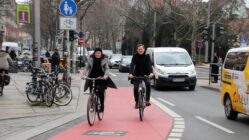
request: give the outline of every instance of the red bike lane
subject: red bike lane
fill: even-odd
[[[153,104],[150,106],[145,108],[144,115],[144,120],[140,122],[138,110],[134,109],[134,104],[133,89],[126,87],[120,87],[117,89],[108,89],[106,94],[105,107],[105,112],[104,117],[102,121],[98,121],[97,115],[93,126],[89,126],[87,120],[81,123],[74,126],[63,132],[61,132],[48,139],[51,140],[97,140],[99,139],[104,140],[133,140],[137,139],[148,140],[164,140],[170,132],[173,122],[172,117],[165,113],[160,108]]]

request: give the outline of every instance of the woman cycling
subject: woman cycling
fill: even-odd
[[[96,83],[95,83],[98,88],[99,92],[98,93],[100,99],[101,105],[99,112],[103,112],[104,110],[104,93],[107,86],[112,88],[116,88],[116,86],[113,82],[109,77],[110,73],[109,72],[108,60],[106,56],[102,53],[102,49],[101,48],[97,48],[93,51],[95,52],[90,56],[88,60],[88,64],[87,64],[84,72],[83,75],[88,77],[91,78],[98,78],[100,77],[104,80],[97,80]],[[84,91],[86,91],[90,86],[90,91],[92,88],[92,81],[90,81],[86,79]],[[105,81],[106,80],[108,81]]]

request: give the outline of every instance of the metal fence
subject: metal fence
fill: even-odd
[[[220,79],[221,81],[221,71],[222,63],[210,63],[209,72],[209,86],[211,82],[214,83],[213,80],[215,80],[211,78],[214,78],[214,76],[218,76],[217,83]],[[216,73],[212,73],[212,68],[213,70],[214,66],[217,66],[218,68],[218,72]]]

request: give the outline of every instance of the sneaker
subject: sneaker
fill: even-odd
[[[146,106],[150,106],[152,104],[148,101],[146,101]]]
[[[139,107],[138,103],[136,101],[135,105],[135,109],[138,109]]]

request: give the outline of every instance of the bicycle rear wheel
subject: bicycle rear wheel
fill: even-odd
[[[52,88],[51,92],[53,92],[54,96],[54,102],[56,105],[63,106],[68,105],[71,101],[73,97],[71,89],[66,85],[61,83],[57,85],[56,85]]]
[[[144,106],[145,108],[144,102],[144,98],[142,92],[141,94],[141,90],[138,95],[139,95],[138,98],[139,112],[140,121],[143,121],[144,113]]]
[[[88,99],[87,106],[87,117],[88,123],[91,127],[93,125],[95,121],[96,111],[96,96],[94,95],[90,95]]]

